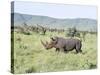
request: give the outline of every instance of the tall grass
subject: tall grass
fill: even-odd
[[[18,33],[14,32],[14,69],[15,73],[26,73],[39,72],[43,72],[60,71],[76,70],[93,69],[97,67],[97,36],[95,35],[87,34],[85,40],[86,41],[82,41],[82,49],[83,53],[81,54],[77,54],[76,55],[75,50],[74,50],[68,53],[67,54],[62,52],[58,53],[56,52],[54,48],[50,49],[51,50],[46,50],[42,45],[40,41],[41,40],[49,40],[50,42],[50,37],[53,36],[61,36],[66,38],[68,37],[65,37],[65,33],[59,33],[61,34],[56,33],[56,32],[52,34],[53,33],[48,32],[44,35],[37,34],[33,32],[32,35],[25,35],[21,33]]]

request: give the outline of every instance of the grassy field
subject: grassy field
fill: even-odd
[[[56,32],[52,34],[53,33],[47,32],[45,36],[43,35],[38,34],[33,32],[32,35],[25,35],[21,33],[18,33],[14,32],[14,69],[15,73],[24,73],[41,72],[45,72],[58,71],[62,71],[77,70],[92,69],[97,68],[97,36],[93,34],[94,35],[88,34],[86,36],[85,41],[82,41],[82,49],[83,53],[82,54],[78,53],[80,54],[75,54],[75,50],[71,51],[68,53],[67,54],[62,52],[58,53],[54,51],[56,50],[53,48],[49,50],[46,50],[41,43],[40,40],[48,40],[48,41],[50,40],[50,36],[56,36],[54,35],[61,36],[66,38],[68,37],[65,37],[65,33],[59,33],[61,34],[56,33]]]

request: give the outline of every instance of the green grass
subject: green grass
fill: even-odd
[[[40,40],[49,40],[50,42],[50,36],[56,36],[54,35],[61,36],[66,38],[68,37],[65,37],[65,33],[59,33],[61,34],[56,33],[56,32],[52,34],[53,33],[48,32],[45,36],[43,35],[38,34],[34,33],[31,34],[33,35],[26,35],[19,33],[14,32],[14,69],[15,73],[26,73],[39,72],[43,72],[60,71],[76,70],[93,69],[97,67],[97,36],[95,35],[87,34],[86,37],[85,41],[82,41],[82,48],[83,54],[75,54],[75,50],[72,51],[66,54],[66,53],[61,52],[59,53],[55,52],[55,49],[53,48],[49,50],[46,50],[41,43]],[[21,38],[20,39],[20,40],[17,39]]]

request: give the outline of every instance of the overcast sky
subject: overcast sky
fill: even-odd
[[[72,5],[58,4],[43,3],[36,3],[30,2],[16,1],[14,5],[14,12],[26,14],[37,15],[47,16],[57,18],[64,18],[62,19],[67,18],[86,18],[97,19],[97,7],[95,6],[79,5]]]

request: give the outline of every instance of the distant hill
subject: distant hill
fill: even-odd
[[[23,26],[24,24],[22,23],[26,22],[28,26],[29,25],[33,26],[38,24],[44,26],[52,28],[64,28],[65,29],[70,28],[75,26],[77,29],[81,30],[85,31],[83,30],[87,31],[88,30],[97,31],[97,21],[93,19],[84,18],[80,18],[70,19],[69,18],[63,19],[54,18],[46,16],[34,15],[23,14],[17,13],[11,13],[11,17],[15,16],[14,17],[14,26]]]

